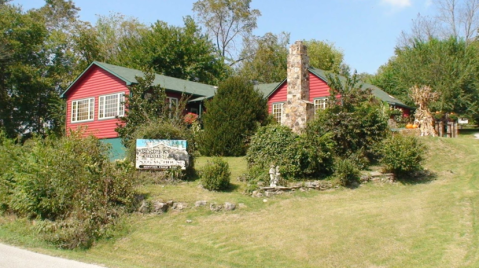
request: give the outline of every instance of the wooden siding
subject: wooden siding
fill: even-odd
[[[326,82],[309,72],[310,86],[310,94],[309,101],[314,102],[314,99],[322,97],[327,97],[330,93],[330,89]],[[269,114],[272,114],[272,104],[280,102],[286,102],[287,98],[287,82],[285,82],[268,98],[268,110]]]
[[[330,96],[330,88],[326,82],[311,73],[309,73],[310,85],[310,92],[309,101],[314,103],[314,99],[323,97],[327,97]]]
[[[74,87],[68,93],[66,97],[67,101],[66,124],[67,134],[69,130],[76,130],[80,128],[86,128],[83,136],[93,135],[100,139],[109,138],[117,138],[119,135],[115,132],[116,124],[120,121],[117,119],[106,119],[98,120],[99,96],[103,95],[123,92],[128,97],[129,91],[125,82],[114,76],[108,72],[98,67],[95,66],[86,73],[80,79]],[[73,123],[71,121],[71,106],[73,100],[78,100],[93,97],[95,98],[94,120],[85,122]]]
[[[281,102],[285,102],[287,99],[287,82],[284,82],[274,93],[269,96],[268,101],[268,113],[271,114],[272,114],[272,107],[273,103]]]

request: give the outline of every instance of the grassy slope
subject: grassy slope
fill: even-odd
[[[166,215],[152,216],[135,215],[129,221],[131,226],[129,235],[115,241],[103,241],[90,250],[69,252],[44,248],[39,250],[90,262],[103,263],[110,267],[341,267],[479,267],[479,239],[478,235],[479,207],[479,142],[470,136],[463,136],[457,139],[427,139],[430,149],[427,167],[436,173],[437,177],[433,182],[418,184],[366,184],[355,190],[341,189],[332,191],[296,193],[268,198],[268,202],[240,194],[241,186],[232,192],[222,193],[213,193],[200,189],[197,182],[193,182],[164,186],[146,186],[141,190],[151,193],[151,199],[171,199],[192,204],[199,199],[211,202],[244,202],[247,208],[229,212],[212,213],[206,208],[191,209],[181,212],[170,212]],[[0,220],[0,239],[29,245],[35,247],[42,244],[12,235],[11,225],[6,219]],[[242,173],[243,159],[229,158],[235,178]],[[190,218],[192,223],[185,223]]]

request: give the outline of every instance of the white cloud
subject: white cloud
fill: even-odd
[[[382,3],[390,5],[395,8],[404,8],[410,6],[411,6],[411,0],[381,0]]]

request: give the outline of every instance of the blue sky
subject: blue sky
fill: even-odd
[[[268,32],[277,34],[283,31],[291,33],[290,43],[305,39],[326,40],[332,42],[344,52],[346,63],[359,72],[376,73],[378,67],[386,63],[390,57],[394,55],[394,49],[402,31],[409,31],[412,21],[418,14],[425,15],[431,15],[435,11],[429,0],[267,0],[252,0],[252,7],[260,10],[262,15],[258,20],[258,28],[254,31],[254,35],[262,35]],[[107,15],[111,12],[116,12],[131,17],[136,17],[142,22],[148,25],[158,20],[164,21],[172,25],[183,26],[183,16],[192,15],[192,7],[195,0],[94,0],[73,0],[81,10],[79,14],[81,20],[89,21],[94,25],[98,15]],[[37,8],[44,4],[44,0],[15,0],[11,3],[22,5],[24,9]]]

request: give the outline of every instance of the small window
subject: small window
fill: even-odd
[[[319,99],[314,99],[314,107],[315,115],[318,110],[325,110],[327,106],[327,98],[317,98]]]
[[[71,112],[71,122],[77,122],[90,121],[94,119],[94,98],[87,98],[89,99],[76,100],[72,101]]]
[[[178,98],[171,97],[167,97],[167,103],[169,111],[169,117],[172,118],[175,113],[178,106]]]
[[[273,117],[277,122],[281,124],[282,115],[283,109],[283,103],[274,103],[272,106],[272,113]]]
[[[114,94],[101,96],[99,98],[99,113],[98,118],[101,119],[107,119],[114,118],[117,116],[123,116],[124,114],[124,93],[118,93]]]

